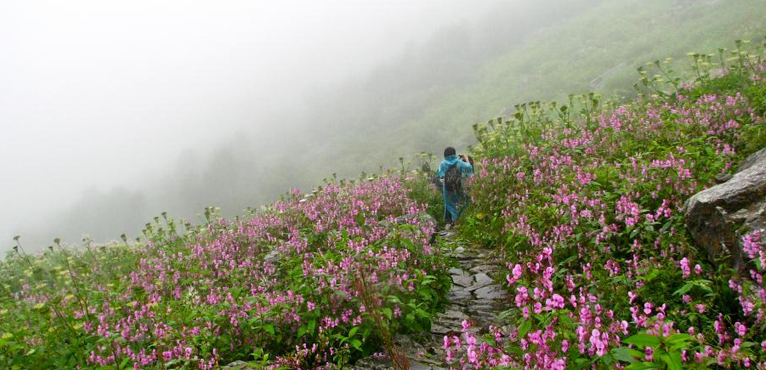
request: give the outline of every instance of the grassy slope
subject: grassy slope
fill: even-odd
[[[478,81],[469,87],[445,92],[441,98],[420,116],[402,123],[393,130],[339,138],[334,150],[343,150],[336,158],[346,158],[347,163],[336,163],[337,167],[374,169],[380,164],[389,165],[396,160],[387,155],[401,156],[425,150],[438,152],[444,145],[453,144],[463,149],[474,142],[470,124],[509,114],[514,105],[525,101],[563,99],[568,93],[589,91],[592,80],[614,67],[623,65],[602,81],[597,92],[625,96],[632,95],[632,85],[637,79],[636,68],[650,61],[670,56],[683,60],[689,51],[717,52],[717,48],[739,38],[759,38],[766,30],[766,2],[755,0],[727,0],[700,2],[688,2],[672,0],[617,0],[606,2],[582,14],[570,22],[544,31],[527,41],[525,45],[486,63]],[[360,157],[357,153],[382,153]],[[690,3],[681,8],[680,3]]]

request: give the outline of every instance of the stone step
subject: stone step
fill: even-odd
[[[473,284],[466,289],[471,292],[492,284],[494,281],[490,276],[485,273],[481,272],[473,276]]]
[[[466,288],[474,284],[474,277],[470,274],[464,270],[460,270],[460,274],[452,274],[451,276],[454,284],[459,286]]]
[[[505,300],[509,297],[500,285],[492,284],[476,290],[473,292],[478,299],[491,300],[498,300],[496,301]]]

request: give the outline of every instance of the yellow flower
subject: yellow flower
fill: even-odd
[[[43,308],[46,305],[43,303],[39,303],[37,304],[33,305],[34,309],[38,309],[38,310]]]
[[[13,338],[13,334],[9,332],[7,332],[3,334],[1,338],[4,339],[9,339]]]

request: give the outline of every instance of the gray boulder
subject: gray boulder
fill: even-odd
[[[741,238],[744,233],[754,230],[761,230],[761,243],[766,242],[766,148],[748,157],[740,166],[738,172],[727,181],[696,194],[685,203],[683,209],[686,216],[686,225],[695,241],[705,249],[713,262],[723,257],[731,256],[730,265],[741,270],[745,265],[742,249]]]

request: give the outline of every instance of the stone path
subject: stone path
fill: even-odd
[[[472,322],[472,330],[480,334],[491,325],[502,326],[502,322],[496,316],[508,307],[508,296],[500,284],[492,277],[497,277],[501,264],[490,257],[489,251],[465,245],[457,245],[453,252],[460,266],[450,269],[453,285],[448,295],[451,302],[447,309],[436,317],[432,323],[431,334],[431,341],[425,344],[419,343],[405,336],[396,336],[397,345],[407,350],[411,370],[444,370],[450,368],[444,362],[446,354],[442,348],[443,336],[450,334],[461,334],[463,319]],[[358,370],[388,370],[393,368],[389,364],[380,360],[364,359],[355,364]],[[442,231],[441,236],[449,239],[451,235]],[[504,279],[496,279],[502,283]]]

